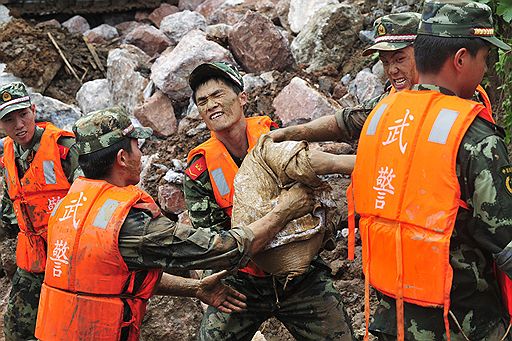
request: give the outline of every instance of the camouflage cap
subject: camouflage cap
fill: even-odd
[[[19,82],[13,82],[0,87],[0,119],[1,119],[8,114],[13,111],[28,108],[32,105],[26,87],[23,83]]]
[[[193,70],[189,78],[189,85],[194,91],[197,87],[197,86],[209,78],[216,77],[220,77],[226,79],[237,87],[242,91],[244,90],[244,83],[242,77],[236,68],[236,67],[226,62],[213,62],[211,63],[205,63],[198,66]]]
[[[88,115],[76,121],[73,127],[73,132],[75,133],[78,152],[80,155],[87,154],[106,148],[120,141],[126,137],[140,139],[149,138],[152,134],[152,129],[144,127],[134,127],[130,119],[124,110],[119,107],[104,109],[89,113]]]
[[[421,16],[419,13],[411,12],[403,12],[405,13],[392,14],[381,17],[374,21],[374,31],[375,43],[371,46],[363,51],[363,56],[369,55],[377,51],[395,51],[406,47],[412,45],[416,37],[416,33],[419,25]]]
[[[418,29],[418,34],[445,37],[480,38],[499,48],[508,51],[511,47],[496,37],[494,32],[491,8],[485,4],[472,1],[462,0],[427,0],[424,5],[421,22]]]

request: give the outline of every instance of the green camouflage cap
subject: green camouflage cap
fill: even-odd
[[[363,51],[363,56],[369,55],[377,51],[395,51],[406,47],[412,45],[416,37],[417,31],[421,16],[419,13],[411,12],[403,12],[405,13],[392,14],[381,17],[374,21],[374,31],[375,43],[371,46]]]
[[[429,1],[427,0],[424,5],[421,22],[418,29],[418,34],[445,37],[480,38],[499,48],[508,51],[511,47],[496,37],[494,32],[491,8],[485,4],[472,1],[462,0],[439,0]]]
[[[76,142],[79,155],[92,153],[110,146],[120,141],[126,137],[140,139],[149,138],[152,134],[152,129],[144,127],[134,127],[130,119],[124,110],[119,107],[115,107],[92,112],[76,121],[73,127],[73,131],[76,136]]]
[[[0,87],[0,119],[1,119],[8,114],[13,111],[28,108],[32,105],[26,87],[23,83],[19,82],[13,82]]]
[[[206,79],[214,77],[219,77],[223,78],[227,80],[236,86],[242,91],[244,90],[244,83],[242,77],[236,68],[236,67],[226,62],[214,62],[210,63],[205,63],[198,66],[193,70],[189,78],[189,84],[191,88],[195,91],[195,90],[199,84],[203,83]]]

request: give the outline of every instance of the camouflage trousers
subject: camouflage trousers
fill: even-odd
[[[212,340],[250,340],[265,320],[274,317],[281,321],[294,337],[298,340],[353,340],[349,321],[342,303],[340,294],[334,287],[329,271],[324,268],[311,266],[310,270],[305,274],[291,280],[287,284],[271,276],[263,278],[253,277],[241,272],[227,278],[224,282],[247,296],[247,309],[241,313],[224,314],[212,307],[208,307],[201,324],[199,335],[199,340],[203,341]]]
[[[40,294],[42,284],[44,277],[44,273],[31,273],[21,269],[17,268],[12,280],[12,285],[7,308],[4,318],[4,332],[6,341],[36,340],[34,335]]]
[[[508,341],[512,340],[512,336],[510,331],[504,339],[504,337],[507,332],[507,328],[508,326],[504,323],[499,323],[498,326],[482,339],[480,341],[497,341],[501,340]],[[433,337],[423,337],[415,336],[414,340],[405,338],[406,341],[438,341],[446,340],[446,336],[444,334],[443,336]],[[396,336],[380,333],[380,334],[373,332],[371,333],[377,334],[379,341],[393,341],[397,339]],[[450,332],[450,336],[452,341],[464,341],[469,340],[460,333]],[[476,341],[475,339],[470,341]]]

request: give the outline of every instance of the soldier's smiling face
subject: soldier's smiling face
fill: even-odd
[[[391,83],[396,90],[399,91],[410,89],[413,85],[418,83],[419,76],[416,67],[414,56],[414,49],[411,45],[396,51],[379,51],[379,57],[383,64],[385,73]]]
[[[4,129],[5,133],[17,143],[23,147],[28,147],[30,144],[34,135],[35,129],[35,105],[30,106],[32,107],[13,111],[4,116],[0,121],[0,125],[2,129]]]
[[[200,115],[210,130],[216,132],[228,129],[244,119],[244,112],[243,108],[247,101],[247,97],[244,91],[238,94],[227,84],[219,80],[211,79],[198,87],[195,93],[196,102]]]

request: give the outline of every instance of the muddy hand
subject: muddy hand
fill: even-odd
[[[216,308],[223,313],[242,312],[246,307],[246,296],[242,294],[230,287],[222,283],[221,280],[229,273],[225,270],[206,277],[201,280],[196,295],[196,297],[203,302]]]
[[[304,185],[300,184],[296,184],[288,190],[283,190],[280,195],[278,201],[278,205],[280,210],[287,216],[287,221],[291,220],[296,219],[305,215],[312,212],[315,203],[312,190]]]
[[[287,128],[281,128],[269,132],[268,134],[274,142],[281,142],[286,140],[286,133],[285,129]]]

